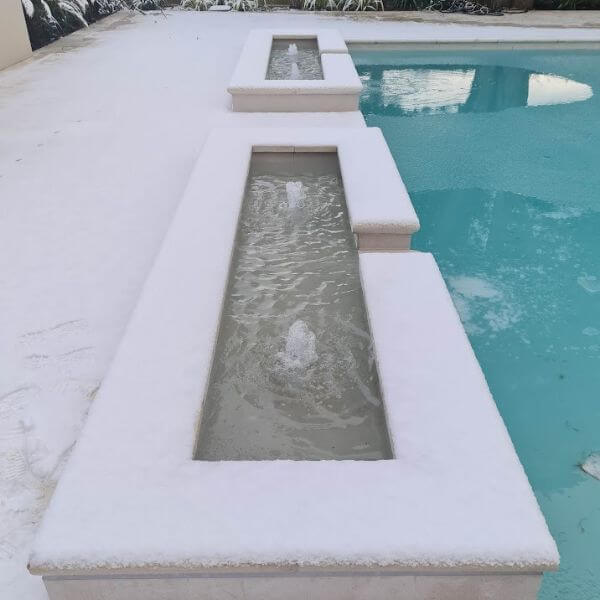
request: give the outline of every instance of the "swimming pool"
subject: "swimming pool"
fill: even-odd
[[[354,51],[352,55],[364,85],[361,108],[369,126],[381,127],[407,186],[421,222],[421,230],[413,239],[413,248],[434,253],[561,554],[561,571],[545,575],[539,599],[596,600],[600,597],[600,482],[582,471],[579,465],[592,453],[600,451],[600,84],[599,53],[589,50],[389,51]]]

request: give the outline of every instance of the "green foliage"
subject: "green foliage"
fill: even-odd
[[[32,47],[36,49],[96,21],[101,18],[124,8],[140,11],[162,9],[163,0],[22,0],[25,18]]]
[[[339,4],[340,10],[345,11],[380,11],[384,10],[383,0],[342,0]]]
[[[182,9],[189,10],[204,11],[209,9],[213,4],[213,0],[182,0],[181,5]]]
[[[397,10],[416,11],[425,9],[429,7],[433,0],[385,0],[385,6],[386,10]]]
[[[258,6],[258,0],[226,0],[222,2],[219,0],[181,0],[180,6],[184,9],[201,11],[208,10],[211,6],[216,5],[223,4],[231,7],[232,10],[244,12],[257,10]]]
[[[383,0],[304,0],[302,6],[303,10],[307,10],[352,11],[380,11],[384,10]]]
[[[149,10],[162,10],[163,6],[163,0],[122,0],[123,4],[128,8],[132,10],[144,11]]]
[[[67,34],[84,27],[102,17],[121,9],[123,5],[122,0],[22,0],[26,22],[32,47],[36,49]]]
[[[226,0],[225,4],[231,6],[232,10],[246,12],[255,10],[258,8],[258,4],[257,0]]]
[[[552,7],[561,10],[583,10],[587,9],[596,10],[600,9],[600,0],[559,0],[553,4],[557,5]]]

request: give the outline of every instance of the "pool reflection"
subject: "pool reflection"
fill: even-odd
[[[472,113],[495,112],[510,108],[572,103],[589,99],[594,94],[591,86],[558,75],[538,73],[521,68],[490,65],[474,66],[448,65],[426,65],[406,68],[396,66],[376,65],[357,67],[365,88],[363,98],[371,106],[376,107],[376,114],[409,116],[444,113]]]

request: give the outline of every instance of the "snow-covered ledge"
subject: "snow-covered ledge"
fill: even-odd
[[[215,600],[304,600],[412,600],[485,598],[489,600],[535,600],[541,571],[557,567],[558,554],[432,256],[413,252],[360,254],[360,267],[394,458],[380,461],[244,461],[216,462],[192,460],[203,395],[208,381],[252,145],[257,150],[338,150],[346,195],[352,194],[353,176],[343,164],[364,171],[350,147],[364,148],[376,130],[214,132],[209,138],[113,362],[43,520],[30,559],[31,572],[43,575],[51,600],[149,600],[190,600],[205,597]],[[241,150],[228,144],[242,134],[247,136]],[[230,149],[229,160],[223,161],[222,147]]]
[[[203,156],[209,154],[220,161],[223,166],[211,173],[196,191],[197,197],[210,197],[225,178],[237,180],[242,190],[246,181],[252,151],[269,152],[337,152],[340,166],[351,229],[355,235],[358,249],[362,252],[384,249],[388,251],[404,251],[410,249],[411,237],[419,228],[419,222],[407,191],[381,131],[377,128],[309,128],[300,129],[292,128],[246,128],[242,129],[226,128],[213,130],[204,147]],[[242,194],[231,200],[241,204]]]
[[[249,34],[232,77],[228,90],[232,97],[232,107],[234,111],[247,112],[316,112],[349,111],[357,110],[362,86],[346,45],[338,31],[333,29],[317,30],[252,30]],[[267,80],[267,72],[273,39],[316,39],[318,47],[324,79],[316,80]]]

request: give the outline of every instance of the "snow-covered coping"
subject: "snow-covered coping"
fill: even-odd
[[[543,50],[562,49],[560,50],[577,49],[583,50],[588,49],[595,50],[600,49],[600,41],[580,41],[564,39],[532,40],[520,40],[514,41],[508,36],[506,40],[501,37],[494,39],[467,38],[456,40],[425,39],[419,40],[396,40],[392,39],[368,40],[356,40],[348,41],[351,50],[372,50],[376,51],[397,50],[436,50],[440,51],[463,50]]]
[[[378,131],[355,130],[214,132],[209,138],[119,348],[41,526],[30,560],[31,572],[43,574],[52,600],[77,597],[140,600],[151,597],[190,599],[206,593],[210,598],[351,598],[350,591],[361,588],[361,599],[425,599],[445,585],[444,598],[484,597],[489,600],[534,599],[540,572],[557,567],[557,552],[432,256],[418,253],[361,254],[360,266],[395,459],[378,461],[260,461],[208,462],[191,460],[203,395],[208,381],[245,181],[237,172],[246,170],[251,140],[255,149],[301,149],[338,150],[346,194],[351,196],[355,174],[347,170],[349,155],[357,172],[362,169],[350,147],[369,148],[369,139],[380,139]],[[246,138],[241,151],[229,142]],[[225,163],[220,147],[231,151]]]
[[[338,31],[334,29],[312,30],[252,30],[249,34],[232,77],[228,90],[232,96],[233,111],[254,112],[321,112],[357,110],[362,85],[351,58],[347,53],[347,47]],[[267,80],[266,78],[272,43],[274,39],[308,39],[316,38],[320,54],[323,73],[323,80]]]
[[[224,178],[236,179],[242,190],[246,180],[252,152],[337,152],[340,166],[351,228],[356,237],[359,250],[364,251],[382,250],[401,251],[410,249],[411,235],[419,229],[419,222],[404,184],[381,131],[377,128],[282,128],[243,129],[225,128],[213,131],[206,143],[203,154],[218,157],[223,166],[202,181],[202,185],[195,191],[198,196],[210,197],[221,184]],[[238,195],[233,201],[241,203],[242,195]]]

